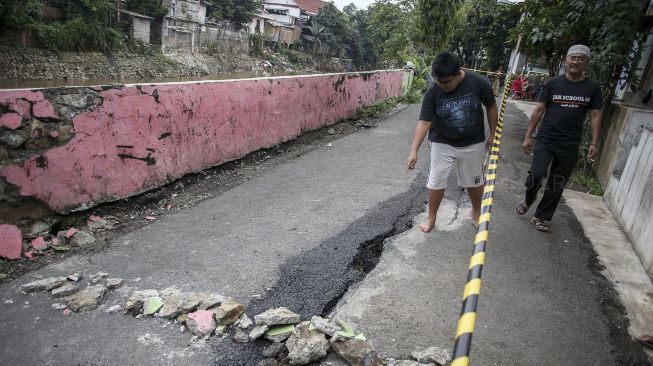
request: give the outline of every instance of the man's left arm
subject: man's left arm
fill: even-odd
[[[601,119],[602,113],[601,109],[590,109],[590,116],[591,140],[591,144],[588,150],[588,158],[590,161],[594,161],[598,153],[599,147],[601,124]]]
[[[486,147],[489,149],[492,145],[494,138],[498,121],[498,111],[497,104],[495,103],[486,107],[486,113],[490,130],[488,138],[486,142]]]

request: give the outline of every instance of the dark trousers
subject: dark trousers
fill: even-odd
[[[578,145],[575,144],[567,146],[553,146],[537,141],[534,148],[532,165],[525,182],[526,192],[525,204],[529,206],[533,204],[541,187],[543,179],[548,176],[544,194],[537,208],[534,216],[542,220],[550,221],[554,214],[561,198],[564,189],[576,165],[578,157]]]

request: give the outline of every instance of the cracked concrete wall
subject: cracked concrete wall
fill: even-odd
[[[335,74],[168,84],[0,91],[0,203],[18,206],[23,198],[36,199],[60,213],[86,209],[101,203],[125,198],[165,184],[190,172],[195,172],[239,158],[253,151],[293,139],[304,131],[317,129],[356,115],[358,109],[379,100],[400,95],[402,85],[402,71],[381,71],[353,74]],[[0,221],[6,221],[6,210],[0,210]]]

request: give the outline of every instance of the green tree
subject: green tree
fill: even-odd
[[[7,31],[19,31],[30,30],[40,19],[42,8],[41,0],[0,0],[0,32]]]
[[[483,52],[488,59],[483,66],[490,70],[496,70],[500,65],[507,66],[507,58],[505,54],[505,46],[510,43],[510,31],[517,23],[521,14],[517,5],[511,4],[499,3],[495,0],[466,0],[460,17],[460,24],[454,25],[454,31],[449,42],[449,48],[459,53],[465,63],[472,66],[475,60],[475,56]]]
[[[375,52],[378,56],[378,61],[384,62],[384,66],[400,66],[405,60],[407,54],[417,54],[417,49],[415,39],[418,34],[416,27],[416,19],[415,4],[416,0],[401,0],[396,2],[388,0],[378,0],[369,7],[369,21],[367,31],[369,33],[370,39],[376,46]]]
[[[424,45],[428,51],[437,51],[445,48],[454,30],[454,26],[460,22],[460,18],[464,15],[462,11],[463,10],[464,0],[417,0],[416,8],[418,16],[417,19],[417,28],[420,43]]]
[[[212,2],[213,5],[208,8],[207,17],[214,21],[226,20],[235,24],[237,28],[240,28],[251,21],[256,13],[257,8],[261,5],[259,0],[221,0]]]
[[[333,47],[337,47],[342,53],[343,45],[349,41],[351,37],[351,29],[347,18],[344,13],[337,9],[333,3],[327,3],[324,7],[320,9],[317,15],[311,19],[309,28],[316,39],[316,45],[318,52],[321,47],[322,42],[327,42]]]
[[[161,0],[127,0],[127,9],[131,11],[152,17],[156,19],[160,19],[168,13],[168,9],[164,6]]]

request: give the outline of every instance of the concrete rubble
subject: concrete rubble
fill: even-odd
[[[288,357],[291,365],[304,365],[320,359],[326,355],[329,348],[329,343],[326,338],[325,334],[317,330],[311,329],[311,322],[303,322],[294,329],[290,338],[285,342],[289,352]]]
[[[423,363],[435,363],[438,365],[445,365],[451,360],[451,356],[450,352],[446,349],[439,347],[432,346],[422,351],[416,351],[412,352],[411,356],[417,361]]]
[[[108,288],[101,284],[94,285],[90,286],[72,295],[68,299],[68,308],[73,311],[78,312],[82,312],[92,310],[98,307],[108,290]]]
[[[254,316],[254,322],[245,312],[245,306],[233,298],[206,292],[183,292],[173,287],[161,290],[151,289],[133,291],[123,302],[104,309],[105,313],[114,314],[122,312],[140,319],[149,316],[168,318],[170,325],[177,324],[182,333],[187,328],[196,340],[206,340],[213,335],[230,336],[234,342],[245,344],[263,338],[271,342],[262,352],[263,359],[257,365],[308,365],[326,357],[330,349],[353,366],[383,366],[383,361],[362,334],[356,333],[352,327],[341,319],[334,321],[315,315],[309,320],[301,322],[301,316],[285,307],[273,308]],[[19,290],[25,294],[40,291],[49,291],[52,298],[64,298],[66,303],[52,303],[51,308],[64,311],[64,316],[74,312],[86,312],[98,308],[109,291],[120,286],[124,280],[117,278],[110,278],[107,272],[98,272],[88,276],[88,287],[79,286],[82,273],[74,273],[67,276],[45,278],[22,285]],[[397,361],[389,359],[391,366],[443,365],[440,360],[450,358],[446,350],[432,347],[424,351],[412,353],[416,361],[405,360]]]
[[[300,322],[300,316],[297,314],[284,307],[274,309],[270,309],[260,314],[255,316],[255,323],[258,325],[271,325],[294,324]]]

